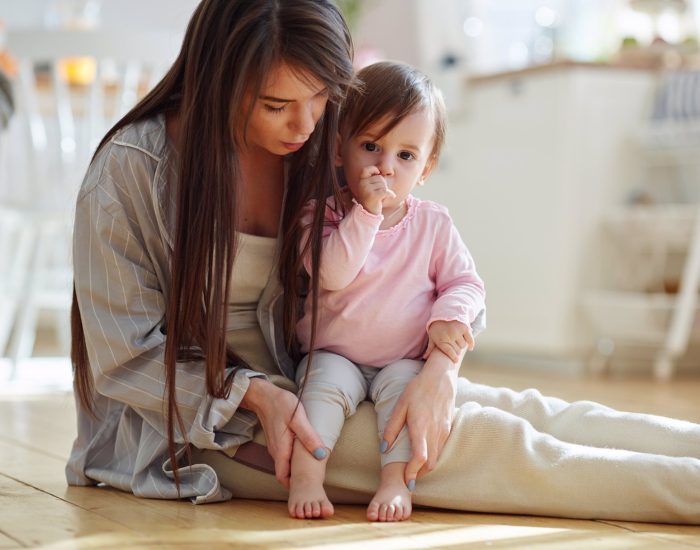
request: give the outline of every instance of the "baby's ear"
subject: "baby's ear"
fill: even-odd
[[[427,161],[420,178],[418,181],[418,185],[424,185],[425,181],[432,171],[437,162],[437,157],[434,155]]]
[[[343,165],[342,156],[342,137],[339,132],[336,137],[336,149],[335,162],[335,166],[340,167]]]

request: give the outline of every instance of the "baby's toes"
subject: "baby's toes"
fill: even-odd
[[[320,512],[321,508],[319,503],[318,501],[314,501],[310,503],[311,513],[310,517],[316,518],[320,517]]]
[[[367,511],[367,517],[369,521],[378,521],[379,517],[379,503],[373,500],[369,505]]]
[[[325,500],[320,503],[320,517],[324,518],[334,516],[334,508],[330,501]]]

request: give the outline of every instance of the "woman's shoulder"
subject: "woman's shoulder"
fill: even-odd
[[[172,154],[167,136],[164,116],[160,115],[129,124],[120,129],[98,150],[88,168],[77,199],[79,203],[92,196],[90,203],[113,215],[125,215],[135,218],[140,211],[152,213],[162,207],[156,203],[164,200],[162,188],[168,188],[167,182],[174,178],[172,167],[173,163],[167,161]]]
[[[133,122],[125,126],[117,131],[105,147],[120,148],[124,148],[129,151],[146,155],[158,161],[169,155],[170,149],[166,128],[165,116],[161,114],[155,116]]]
[[[115,184],[120,185],[139,184],[146,180],[152,181],[159,167],[171,154],[166,132],[165,119],[161,114],[153,117],[131,123],[119,129],[95,154],[89,166],[80,191],[80,197],[100,186]]]

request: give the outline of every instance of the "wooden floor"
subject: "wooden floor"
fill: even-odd
[[[346,549],[461,548],[488,546],[502,548],[677,548],[700,547],[700,527],[675,526],[604,521],[580,521],[535,517],[451,513],[434,510],[416,510],[411,521],[399,524],[372,524],[365,521],[363,507],[337,506],[335,518],[323,521],[289,520],[284,503],[237,501],[205,506],[141,499],[110,489],[66,487],[62,470],[75,432],[72,396],[64,393],[40,396],[0,396],[0,548],[43,547],[54,548],[330,548]],[[646,379],[585,380],[538,373],[471,366],[463,373],[474,381],[517,388],[538,387],[541,391],[568,399],[593,399],[618,408],[668,415],[700,422],[700,378],[677,380],[663,385]]]

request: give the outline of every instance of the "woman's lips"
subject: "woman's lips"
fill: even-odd
[[[283,146],[290,151],[296,151],[300,149],[305,143],[305,141],[301,141],[303,142],[290,143],[286,142],[282,142]]]

